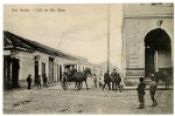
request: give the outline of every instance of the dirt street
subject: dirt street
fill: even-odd
[[[124,90],[120,93],[119,91],[108,91],[107,89],[103,91],[102,89],[98,88],[92,88],[87,91],[86,89],[83,89],[79,91],[76,90],[72,87],[65,91],[61,89],[60,85],[58,85],[53,87],[41,89],[37,89],[35,88],[31,90],[24,89],[18,90],[5,91],[4,94],[4,113],[13,114],[11,113],[24,114],[43,114],[47,113],[52,114],[58,113],[56,114],[73,114],[77,113],[86,114],[168,114],[173,113],[173,90],[158,90],[156,94],[156,98],[158,102],[158,106],[154,107],[151,107],[152,102],[151,104],[150,96],[148,91],[146,91],[145,102],[145,109],[137,109],[138,105],[137,93],[136,90]]]

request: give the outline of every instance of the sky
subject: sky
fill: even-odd
[[[63,5],[59,4],[39,5],[9,5],[5,4],[4,7],[4,29],[18,35],[28,39],[36,41],[40,43],[60,50],[73,55],[82,56],[87,58],[89,62],[95,63],[99,63],[106,62],[107,56],[107,33],[108,25],[107,20],[108,12],[108,6],[104,4],[95,4]],[[122,4],[111,4],[110,7],[110,62],[114,65],[121,67],[121,52],[122,38],[121,34],[122,20]]]

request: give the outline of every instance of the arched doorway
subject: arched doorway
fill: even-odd
[[[151,30],[146,36],[144,41],[145,43],[145,77],[147,77],[152,73],[156,72],[160,72],[166,75],[167,76],[172,76],[172,70],[171,53],[171,41],[169,36],[166,32],[166,31],[160,28],[158,28]]]

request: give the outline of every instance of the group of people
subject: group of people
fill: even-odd
[[[104,75],[104,80],[103,91],[105,87],[107,84],[110,91],[111,89],[111,84],[110,84],[112,81],[112,90],[117,90],[117,88],[121,91],[120,83],[121,81],[120,75],[117,73],[116,69],[113,69],[110,76],[109,70],[107,70],[107,71]],[[144,81],[144,78],[141,77],[139,80],[140,80],[140,82],[137,88],[138,96],[139,104],[140,102],[139,109],[144,109],[145,105],[145,100],[144,100],[146,85]],[[152,74],[150,75],[151,79],[151,82],[149,86],[150,96],[151,94],[151,98],[153,105],[151,106],[156,106],[157,104],[157,102],[155,98],[155,94],[157,87],[157,82],[154,74]],[[41,88],[41,77],[42,76],[38,75],[35,81],[35,86],[36,84],[37,88]],[[47,89],[48,85],[48,80],[46,75],[43,75],[43,88],[46,87]],[[31,75],[30,73],[27,78],[28,88],[29,89],[31,89],[32,80]]]
[[[108,69],[107,71],[104,75],[104,80],[103,91],[106,85],[108,85],[109,90],[111,90],[111,84],[110,84],[112,81],[112,90],[117,90],[117,88],[121,91],[120,83],[121,81],[120,75],[116,72],[116,69],[113,69],[112,74],[111,72],[111,76]],[[144,100],[146,85],[144,81],[144,78],[141,77],[140,80],[140,82],[137,88],[138,95],[138,99],[140,104],[139,107],[139,109],[144,109],[145,105],[145,100]],[[151,74],[150,77],[151,81],[149,87],[150,94],[151,98],[153,104],[152,105],[153,107],[157,105],[158,104],[155,98],[155,94],[157,87],[157,83],[156,79],[155,74]]]
[[[145,105],[145,99],[144,101],[145,91],[146,85],[144,81],[144,78],[141,77],[140,80],[140,82],[137,88],[138,96],[139,104],[140,102],[139,109],[144,109]],[[152,102],[153,103],[152,106],[156,106],[157,104],[157,102],[155,98],[155,94],[157,87],[157,81],[156,83],[155,75],[153,74],[150,75],[151,79],[151,82],[149,86],[149,89]]]
[[[37,88],[41,88],[42,84],[41,86],[41,77],[39,74],[35,79],[35,86],[37,86]],[[45,74],[42,76],[43,80],[42,78],[43,82],[43,88],[46,87],[47,89],[48,85],[48,79],[46,75]],[[29,89],[31,89],[32,79],[31,74],[29,74],[27,78],[28,88]]]
[[[113,69],[112,73],[111,71],[111,76],[108,69],[107,71],[104,75],[104,80],[103,91],[105,87],[107,84],[110,91],[111,89],[111,81],[112,83],[112,90],[117,90],[117,87],[120,91],[121,93],[120,81],[121,83],[121,78],[119,74],[120,73],[117,73],[116,69]]]

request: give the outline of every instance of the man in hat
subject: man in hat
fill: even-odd
[[[111,80],[109,72],[109,70],[107,70],[107,71],[104,75],[104,82],[103,91],[107,83],[109,90],[111,90],[111,85],[110,84]]]

